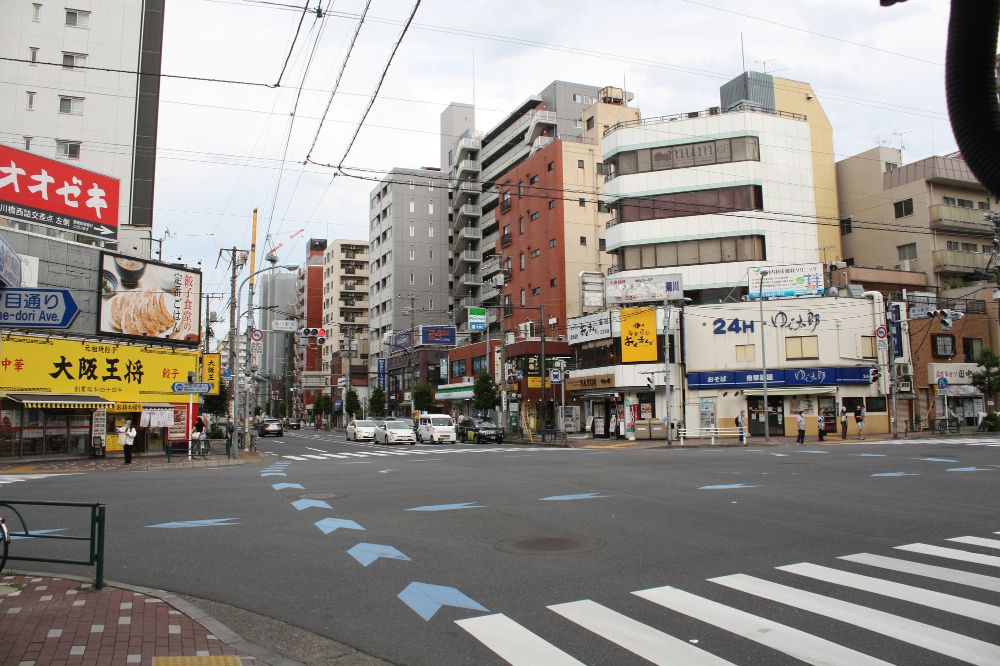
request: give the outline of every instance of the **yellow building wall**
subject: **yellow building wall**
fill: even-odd
[[[832,126],[812,88],[808,83],[774,77],[774,94],[776,110],[805,115],[810,128],[814,185],[817,219],[816,227],[819,257],[825,264],[842,260],[841,239],[839,229],[839,212]]]

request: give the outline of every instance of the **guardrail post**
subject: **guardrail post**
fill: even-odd
[[[104,584],[104,540],[105,530],[106,508],[104,504],[99,504],[96,508],[96,529],[95,558],[95,588],[99,590],[103,588]]]

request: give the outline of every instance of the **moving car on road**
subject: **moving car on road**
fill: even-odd
[[[457,438],[456,431],[454,422],[450,416],[443,414],[422,414],[419,418],[416,437],[418,442],[446,442],[455,443]]]
[[[457,429],[458,439],[462,442],[473,441],[478,444],[487,441],[492,441],[498,443],[502,443],[504,438],[504,431],[490,420],[464,416],[459,418]]]
[[[302,426],[300,419],[290,418],[285,420],[285,427],[292,430],[300,430]]]
[[[385,444],[416,444],[416,439],[414,433],[410,425],[400,418],[393,420],[386,420],[377,426],[375,432],[375,442]]]
[[[389,417],[385,420],[390,421],[397,421],[406,423],[410,428],[414,434],[415,437],[416,433],[416,425],[413,420],[413,419],[405,417]]]
[[[375,440],[375,435],[376,425],[374,421],[368,420],[351,420],[347,426],[346,431],[346,438],[348,441]]]
[[[264,437],[268,435],[274,435],[278,437],[283,437],[283,427],[281,421],[278,419],[264,419],[258,427],[258,433],[260,437]]]

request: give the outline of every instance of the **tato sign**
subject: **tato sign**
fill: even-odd
[[[83,169],[71,164],[41,157],[35,154],[0,145],[0,216],[107,240],[117,239],[119,206],[119,180]]]

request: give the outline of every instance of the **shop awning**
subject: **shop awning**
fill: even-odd
[[[982,397],[982,394],[980,390],[974,386],[970,385],[957,385],[953,384],[948,386],[946,390],[948,397]]]
[[[143,409],[173,409],[174,405],[170,403],[158,403],[152,402],[150,403],[142,403]]]
[[[88,396],[69,394],[14,393],[7,393],[6,397],[22,404],[27,408],[36,409],[96,409],[110,406],[114,403],[99,396]]]
[[[454,384],[438,386],[435,391],[435,400],[445,400],[450,401],[471,399],[474,395],[474,383],[456,383]]]
[[[836,393],[836,387],[820,386],[776,386],[767,388],[767,396],[778,395],[831,395]],[[763,388],[750,388],[748,389],[743,389],[743,393],[748,396],[763,396],[764,391]]]

